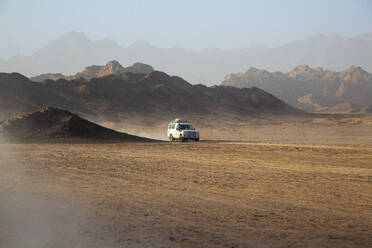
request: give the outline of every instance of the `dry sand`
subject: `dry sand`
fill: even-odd
[[[159,142],[155,143],[89,144],[0,144],[0,247],[63,247],[372,247],[372,139],[366,131],[370,130],[370,125],[347,126],[309,123],[307,119],[304,125],[312,125],[313,129],[302,130],[303,135],[296,138],[297,129],[292,133],[282,134],[277,130],[278,126],[260,125],[257,132],[249,130],[236,141],[211,141],[183,143]],[[251,127],[252,122],[233,129],[244,133],[242,126]],[[287,131],[300,123],[296,122],[284,127]],[[229,140],[235,140],[236,133],[232,132]],[[204,134],[208,128],[203,126]]]

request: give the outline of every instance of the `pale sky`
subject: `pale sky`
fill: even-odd
[[[114,40],[124,47],[138,39],[142,39],[158,47],[168,47],[179,46],[191,49],[201,49],[207,47],[215,47],[223,49],[235,50],[247,48],[255,45],[276,46],[297,40],[305,39],[314,34],[319,33],[327,34],[334,33],[349,37],[372,32],[372,0],[262,0],[258,1],[240,0],[146,0],[103,0],[99,1],[89,0],[0,0],[0,58],[6,58],[18,54],[27,55],[33,53],[51,41],[70,31],[85,32],[92,40],[108,38]]]

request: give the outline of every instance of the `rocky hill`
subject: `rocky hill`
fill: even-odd
[[[219,86],[209,87],[202,85],[193,85],[176,76],[170,76],[163,72],[153,71],[147,74],[142,74],[127,72],[97,78],[87,79],[82,78],[70,80],[61,79],[57,80],[46,80],[42,82],[33,82],[20,74],[14,73],[9,74],[5,73],[0,74],[0,100],[0,107],[2,118],[8,117],[12,114],[30,111],[43,106],[58,106],[64,109],[68,109],[74,112],[99,119],[116,121],[121,119],[136,118],[145,120],[151,116],[156,119],[165,118],[171,119],[175,116],[184,116],[217,115],[222,117],[227,114],[239,115],[278,114],[295,114],[299,112],[272,95],[256,87],[241,89],[233,87]]]
[[[51,73],[43,74],[29,78],[33,81],[37,82],[41,82],[48,79],[53,80],[63,79],[70,80],[83,78],[84,79],[90,79],[95,78],[102,77],[114,74],[119,74],[124,72],[139,73],[146,74],[152,72],[153,68],[149,65],[141,63],[136,63],[130,66],[125,68],[117,61],[114,60],[109,62],[103,66],[97,65],[87,66],[83,71],[70,76],[66,76],[60,73]]]
[[[251,68],[244,73],[232,74],[227,74],[220,85],[239,87],[239,88],[250,87],[259,87],[275,95],[281,99],[296,107],[309,111],[322,112],[350,112],[364,107],[372,103],[372,75],[367,72],[360,67],[351,66],[349,69],[339,72],[331,71],[320,68],[311,68],[306,65],[299,65],[290,72],[286,73],[276,72],[271,73],[265,70]]]
[[[6,121],[0,123],[0,136],[4,138],[8,141],[44,142],[73,141],[71,140],[92,141],[150,141],[150,139],[143,138],[115,131],[101,126],[81,118],[77,115],[73,114],[68,111],[52,107],[46,107],[34,112],[14,117]]]

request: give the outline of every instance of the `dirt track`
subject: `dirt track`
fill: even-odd
[[[2,145],[0,150],[1,162],[0,181],[2,209],[16,209],[12,212],[24,212],[45,218],[44,213],[49,217],[37,225],[42,229],[52,230],[48,236],[56,237],[54,245],[78,247],[369,247],[372,243],[372,145],[317,145],[221,142],[180,143],[172,144],[164,142],[144,144],[138,143],[119,144],[59,145]],[[13,233],[15,229],[10,228],[0,223],[0,236],[5,244],[18,244],[13,240],[20,236]],[[1,217],[10,223],[15,216],[10,214]],[[27,195],[19,200],[16,194]],[[34,241],[26,240],[31,248]],[[72,219],[66,223],[64,215]],[[33,207],[29,208],[30,197]]]

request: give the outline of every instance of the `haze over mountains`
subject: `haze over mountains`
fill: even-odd
[[[367,72],[360,67],[352,66],[344,71],[338,72],[317,68],[314,69],[306,65],[300,65],[288,73],[274,72],[252,68],[243,73],[231,74],[226,75],[220,85],[239,87],[239,88],[250,87],[258,87],[273,94],[293,106],[312,112],[340,112],[347,113],[364,109],[369,109],[369,105],[372,105],[372,75]]]
[[[192,51],[178,47],[164,49],[155,47],[144,41],[138,41],[128,47],[124,48],[115,42],[109,39],[94,41],[90,40],[85,34],[76,32],[69,33],[53,41],[38,51],[28,56],[16,56],[5,60],[0,58],[0,72],[18,72],[30,76],[48,73],[61,73],[67,75],[75,74],[87,65],[102,64],[115,59],[122,64],[132,64],[139,61],[153,66],[172,75],[178,75],[193,83],[200,83],[211,85],[220,82],[227,73],[243,71],[250,67],[262,68],[271,71],[288,71],[300,64],[307,64],[312,67],[320,67],[340,71],[353,65],[362,67],[368,71],[372,71],[372,33],[360,35],[352,38],[347,38],[334,34],[327,35],[317,34],[305,40],[300,40],[281,46],[272,48],[256,47],[238,51],[226,51],[214,48],[209,48],[199,51]]]

